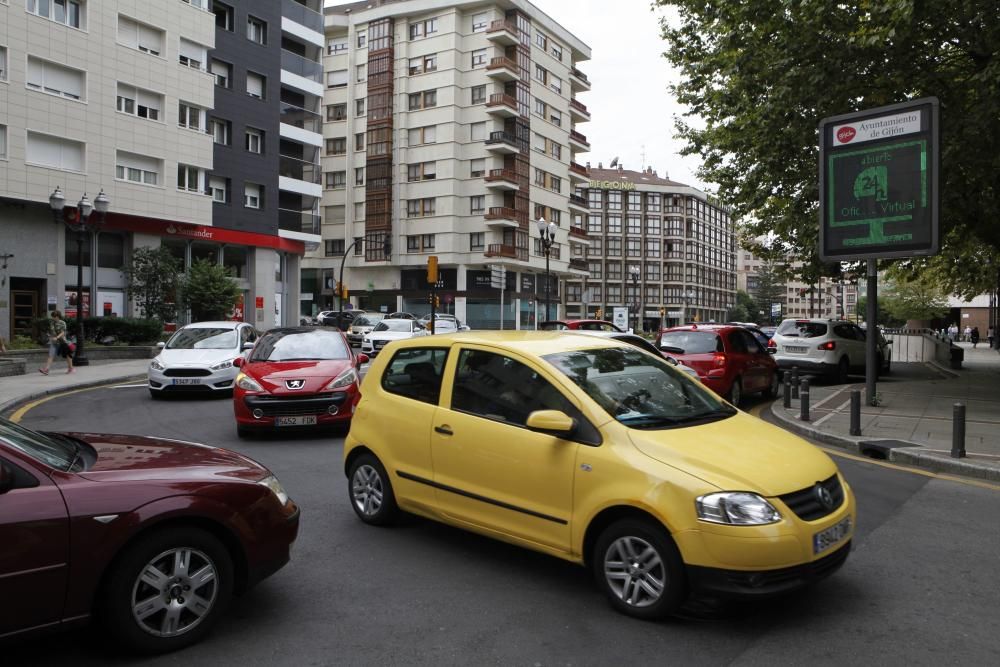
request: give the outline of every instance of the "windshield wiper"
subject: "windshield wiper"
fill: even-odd
[[[67,468],[66,472],[71,472],[79,461],[82,463],[82,457],[81,453],[83,449],[79,441],[63,434],[49,432],[48,435],[73,445],[73,455]]]
[[[737,412],[732,409],[721,409],[689,415],[679,416],[655,415],[654,414],[619,417],[618,422],[636,428],[652,428],[668,426],[677,426],[699,422],[713,421],[730,417]]]

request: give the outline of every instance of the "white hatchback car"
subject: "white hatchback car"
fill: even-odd
[[[815,318],[811,319],[787,319],[782,321],[768,344],[768,348],[773,354],[780,371],[788,371],[795,367],[802,373],[827,375],[844,384],[851,373],[864,374],[866,366],[866,331],[851,322],[833,319]],[[891,366],[891,348],[880,332],[877,332],[878,369],[881,374],[889,374]]]
[[[386,318],[377,323],[370,332],[363,337],[361,345],[361,352],[371,357],[376,356],[384,346],[393,341],[428,335],[428,331],[415,320],[405,319],[392,319]]]
[[[151,396],[155,399],[169,393],[190,392],[212,393],[221,392],[230,393],[239,368],[233,366],[233,360],[252,347],[257,338],[257,332],[251,325],[244,322],[216,321],[189,324],[176,331],[165,344],[160,342],[160,352],[150,363],[148,371],[148,385]]]

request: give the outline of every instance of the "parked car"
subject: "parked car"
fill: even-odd
[[[606,338],[623,342],[648,352],[656,356],[664,358],[673,366],[693,379],[700,381],[697,371],[682,362],[673,356],[661,350],[640,335],[613,331],[577,330],[565,330],[569,333]]]
[[[350,310],[342,311],[328,311],[318,322],[322,325],[337,328],[343,331],[347,331],[353,322],[355,318],[365,315],[364,311]]]
[[[605,320],[585,319],[579,319],[575,320],[552,320],[539,323],[538,330],[586,330],[626,332],[614,324]]]
[[[693,324],[689,326],[673,327],[660,332],[656,341],[656,346],[696,370],[702,382],[739,408],[745,394],[760,393],[768,397],[776,396],[779,381],[777,366],[765,347],[761,345],[753,335],[742,326]]]
[[[212,394],[231,392],[238,371],[232,362],[252,346],[258,335],[252,326],[242,322],[216,321],[189,324],[176,331],[165,343],[159,343],[160,352],[149,364],[147,378],[150,395],[156,399],[168,394],[182,392]]]
[[[422,326],[430,333],[439,334],[452,333],[471,330],[468,326],[463,324],[454,315],[443,313],[436,313],[433,330],[430,326],[430,314],[426,314],[417,321]]]
[[[659,618],[677,610],[691,591],[711,596],[763,597],[800,588],[839,569],[848,556],[856,519],[854,495],[828,455],[795,435],[736,410],[700,384],[682,377],[665,361],[619,341],[518,331],[483,332],[399,341],[377,358],[363,382],[362,398],[343,449],[350,505],[362,522],[375,525],[391,524],[403,510],[588,566],[615,609],[638,618]]]
[[[836,319],[816,318],[812,319],[784,319],[769,343],[769,347],[781,371],[797,368],[799,372],[827,375],[840,383],[846,383],[850,374],[855,373],[864,374],[866,365],[866,331],[853,323]],[[879,374],[889,374],[891,370],[891,347],[879,330],[876,343],[877,353],[877,366]]]
[[[347,332],[347,338],[350,344],[360,346],[365,334],[369,333],[385,316],[380,313],[368,313],[360,317],[355,318],[351,324]]]
[[[428,331],[415,320],[405,319],[393,319],[385,318],[374,327],[372,331],[363,337],[361,348],[361,352],[375,358],[385,345],[394,341],[415,337],[428,336]]]
[[[176,650],[199,641],[212,629],[235,592],[242,592],[287,564],[298,529],[300,511],[268,469],[240,454],[212,446],[139,436],[38,432],[0,418],[0,543],[4,544],[0,572],[0,637],[66,629],[97,619],[116,645],[150,653]]]
[[[238,359],[236,363],[240,370],[234,392],[233,403],[238,435],[243,438],[266,430],[299,427],[349,424],[360,396],[358,392],[359,377],[358,368],[369,359],[364,355],[355,355],[342,332],[312,327],[308,328],[275,328],[262,336],[246,359]]]
[[[393,312],[385,316],[385,319],[408,319],[415,320],[419,318],[413,314],[408,312],[396,311],[398,312]]]

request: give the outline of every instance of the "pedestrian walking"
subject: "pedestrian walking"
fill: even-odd
[[[963,332],[963,341],[968,342],[970,339],[972,330],[970,326],[966,325]]]
[[[956,342],[958,337],[958,329],[957,324],[953,324],[948,327],[948,337],[952,343]]]
[[[988,329],[987,336],[988,342],[991,349],[994,347],[994,341],[996,336],[994,327],[990,326]]]
[[[975,349],[980,339],[980,333],[977,327],[973,327],[970,334],[970,340],[973,344],[974,349]]]
[[[59,310],[52,310],[49,322],[48,341],[49,347],[47,360],[44,366],[37,370],[44,375],[48,375],[52,363],[56,355],[64,357],[67,363],[67,373],[74,373],[72,351],[66,337],[67,326]]]

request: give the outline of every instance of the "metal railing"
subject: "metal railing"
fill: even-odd
[[[280,156],[279,161],[279,175],[284,177],[291,178],[315,184],[321,184],[322,169],[320,165],[296,158],[285,156]]]
[[[574,108],[589,116],[590,113],[585,105],[575,99],[571,99],[569,104],[571,108]]]
[[[569,171],[576,173],[589,178],[589,170],[584,166],[578,163],[572,162],[569,165]]]
[[[570,203],[586,208],[589,206],[586,198],[582,196],[575,194],[570,194],[569,199]]]
[[[513,110],[517,111],[517,102],[514,97],[501,93],[491,94],[491,96],[486,104],[487,108],[498,106],[506,106]]]
[[[281,69],[300,76],[317,83],[323,83],[323,67],[321,63],[310,60],[292,52],[282,49],[281,54]]]
[[[303,211],[278,208],[279,222],[279,228],[285,230],[318,235],[321,231],[321,215],[308,211]]]
[[[507,69],[516,74],[518,73],[517,64],[512,60],[503,56],[499,56],[491,59],[486,68],[487,70],[502,69]]]
[[[324,33],[324,24],[321,6],[322,4],[321,0],[315,0],[312,2],[303,2],[296,0],[282,0],[282,16],[294,21],[310,29],[320,33]],[[306,5],[313,4],[320,6],[320,10],[315,10]]]
[[[487,257],[505,257],[524,261],[527,260],[527,249],[514,247],[516,246],[501,244],[489,244],[484,254]]]
[[[581,71],[574,67],[570,69],[570,74],[590,86],[589,78]]]
[[[517,29],[515,24],[504,20],[493,20],[486,30],[487,34],[494,32],[505,31],[509,32],[517,36]]]
[[[504,143],[516,148],[518,147],[516,139],[512,134],[502,131],[492,131],[489,135],[485,143],[488,145],[500,143]]]
[[[571,140],[575,140],[581,143],[589,146],[589,142],[586,136],[579,132],[574,130],[571,130],[569,135]]]
[[[322,133],[322,117],[320,114],[288,103],[282,102],[279,108],[280,122],[309,131],[316,133]]]
[[[491,169],[487,174],[485,178],[486,182],[503,181],[507,181],[515,183],[518,181],[516,171],[505,169]]]

